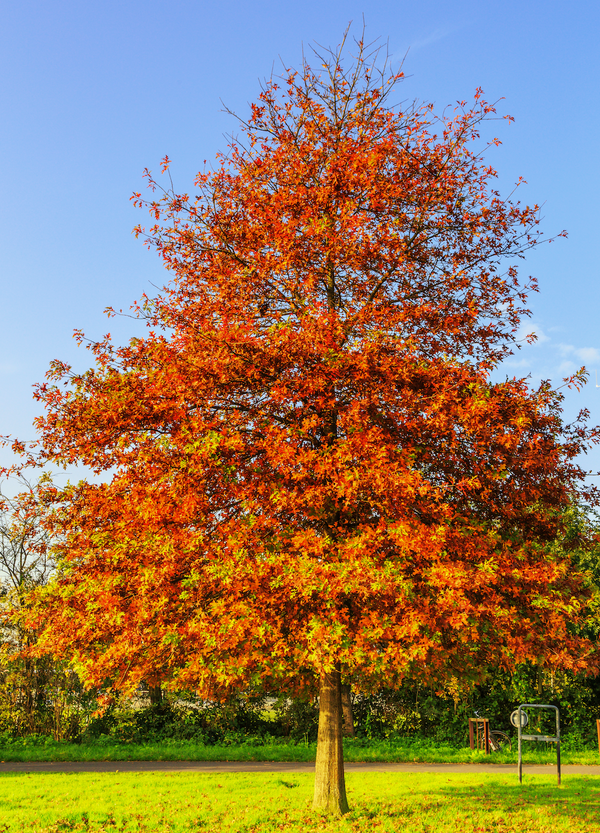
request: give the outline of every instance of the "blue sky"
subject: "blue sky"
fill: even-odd
[[[88,353],[76,347],[71,334],[78,327],[93,339],[110,332],[119,343],[140,330],[129,318],[108,321],[102,313],[106,306],[127,309],[141,294],[164,282],[165,275],[155,254],[147,251],[130,231],[144,217],[129,204],[131,192],[143,188],[142,171],[146,166],[157,171],[161,156],[169,154],[176,188],[187,191],[196,172],[226,144],[223,134],[236,129],[221,102],[242,115],[281,56],[286,63],[298,65],[302,47],[314,42],[335,46],[350,20],[358,34],[364,12],[368,38],[382,37],[397,60],[406,54],[404,98],[433,101],[439,109],[471,96],[480,85],[489,101],[504,98],[499,110],[515,116],[515,124],[496,127],[504,145],[488,155],[507,193],[520,175],[527,180],[520,199],[543,204],[543,227],[548,236],[567,228],[570,237],[533,251],[520,269],[539,278],[540,293],[530,299],[538,342],[521,350],[506,371],[560,384],[560,378],[584,364],[591,370],[591,381],[581,394],[567,393],[566,417],[588,407],[592,422],[600,422],[600,394],[595,375],[600,369],[600,293],[598,289],[598,216],[599,170],[597,162],[599,64],[596,50],[600,18],[597,4],[519,1],[423,0],[419,3],[308,1],[298,4],[275,2],[206,2],[202,0],[73,2],[35,2],[5,3],[0,13],[1,125],[0,278],[0,434],[33,439],[32,421],[40,406],[32,400],[32,384],[42,380],[52,358],[61,358],[82,369],[89,364]],[[600,451],[589,455],[585,466],[600,471]]]

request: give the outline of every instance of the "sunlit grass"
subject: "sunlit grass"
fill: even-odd
[[[249,774],[126,773],[84,774],[3,774],[0,778],[0,832],[57,833],[61,831],[116,831],[146,833],[261,833],[265,831],[398,831],[413,833],[480,833],[484,831],[550,833],[600,831],[600,781],[591,777],[569,777],[559,789],[552,775],[528,776],[520,787],[515,775],[473,774],[380,773],[348,774],[347,781],[351,812],[342,819],[328,819],[310,810],[313,776],[302,774]]]
[[[118,742],[110,738],[82,744],[59,742],[43,738],[27,739],[0,746],[0,761],[108,761],[131,760],[262,761],[285,761],[310,762],[315,760],[316,743],[287,743],[281,739],[259,743],[250,737],[245,743],[206,745],[193,741],[170,740],[140,743]],[[428,739],[401,739],[390,740],[345,740],[344,745],[345,760],[349,762],[486,763],[517,763],[516,740],[510,752],[493,753],[489,756],[466,747],[460,748]],[[562,751],[563,764],[600,764],[600,756],[597,749],[572,749],[567,744]],[[524,744],[524,760],[528,763],[553,763],[556,758],[554,746]]]

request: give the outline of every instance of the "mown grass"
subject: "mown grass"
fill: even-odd
[[[130,773],[78,774],[4,774],[0,776],[0,832],[5,833],[58,833],[64,831],[139,833],[262,833],[268,831],[334,831],[358,833],[401,830],[405,833],[520,833],[586,833],[600,830],[600,781],[591,777],[570,777],[560,789],[551,775],[529,776],[521,787],[514,775],[404,773],[400,774],[356,773],[346,776],[351,812],[343,818],[329,818],[310,810],[313,776],[302,774],[245,774]]]
[[[131,760],[252,761],[287,761],[310,762],[315,760],[316,743],[290,743],[277,739],[267,742],[251,738],[242,743],[206,745],[193,741],[169,740],[139,743],[120,742],[108,737],[81,744],[58,742],[48,738],[33,737],[4,742],[0,749],[0,760],[5,762],[16,761],[108,761]],[[460,748],[426,739],[401,738],[392,740],[347,739],[344,743],[345,760],[351,762],[491,763],[517,763],[516,740],[510,752],[495,753],[488,756],[467,747]],[[568,742],[562,747],[562,762],[568,764],[600,764],[600,756],[596,749],[570,748]],[[524,761],[528,763],[553,763],[556,758],[554,745],[524,743]]]

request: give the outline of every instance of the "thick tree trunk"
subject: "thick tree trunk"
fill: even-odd
[[[319,698],[319,721],[315,775],[315,787],[313,809],[321,810],[340,815],[349,811],[345,787],[342,735],[342,717],[341,674],[338,666],[333,672],[321,675]]]
[[[343,684],[341,687],[342,713],[343,719],[343,737],[355,737],[351,697],[351,688],[350,684]]]

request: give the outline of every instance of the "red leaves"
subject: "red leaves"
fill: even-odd
[[[332,65],[330,79],[321,80],[306,66],[282,85],[268,84],[251,112],[244,145],[233,142],[216,171],[197,175],[195,201],[169,191],[145,205],[157,222],[147,240],[160,254],[173,277],[160,296],[135,308],[158,331],[118,349],[107,340],[91,346],[97,367],[80,376],[56,362],[49,378],[71,383],[68,391],[44,384],[37,393],[49,411],[39,422],[42,462],[79,462],[110,475],[109,483],[71,486],[51,496],[48,524],[58,539],[63,569],[43,599],[44,644],[59,652],[76,649],[92,680],[111,677],[128,686],[147,676],[214,694],[259,678],[300,686],[317,669],[339,662],[364,684],[421,672],[433,680],[473,671],[501,651],[509,664],[546,651],[565,662],[579,663],[584,644],[566,631],[566,622],[584,598],[577,575],[547,548],[561,528],[561,514],[578,493],[581,471],[573,461],[590,437],[583,427],[568,435],[560,423],[560,395],[545,387],[534,393],[519,379],[492,385],[488,374],[511,349],[529,285],[521,286],[511,260],[536,243],[537,209],[510,204],[489,187],[494,174],[469,146],[481,122],[494,109],[477,94],[474,107],[445,120],[442,140],[430,132],[436,122],[429,106],[409,112],[387,109],[388,80],[376,86],[362,56],[346,76]],[[159,187],[146,170],[150,189]]]

